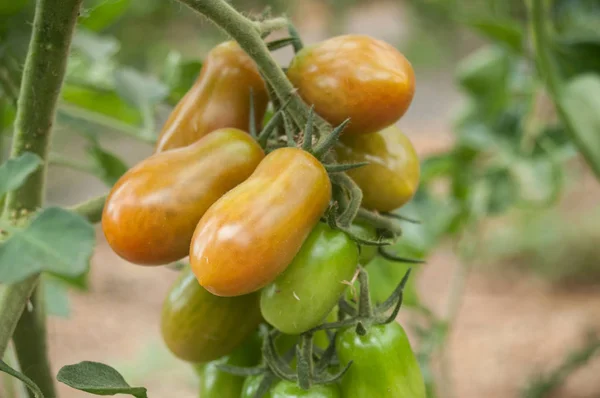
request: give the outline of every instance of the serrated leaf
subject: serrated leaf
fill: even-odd
[[[132,0],[109,0],[111,1],[101,0],[99,1],[95,0],[91,6],[83,8],[81,15],[79,18],[79,23],[89,29],[96,31],[102,30],[112,24],[122,16],[127,10]]]
[[[115,85],[116,89],[120,96],[130,104],[141,110],[144,110],[160,102],[168,95],[169,91],[168,87],[153,77],[144,75],[132,68],[121,68],[114,72]]]
[[[28,176],[38,169],[42,162],[38,156],[32,153],[28,152],[16,158],[10,159],[0,166],[0,197],[7,193],[20,187],[24,183]]]
[[[74,277],[86,273],[95,243],[95,234],[93,226],[82,217],[68,210],[52,206],[41,211],[28,226],[22,229],[14,229],[6,240],[0,244],[0,283],[10,284],[20,281],[33,274],[43,271]]]
[[[131,387],[117,370],[107,365],[97,362],[85,361],[77,364],[64,366],[59,372],[57,376],[57,380],[75,389],[87,392],[96,395],[106,396],[120,394],[128,394],[138,398],[147,398],[147,390],[143,387]]]
[[[12,368],[7,364],[4,361],[0,360],[0,371],[4,372],[22,381],[30,390],[33,393],[33,397],[38,398],[44,398],[43,394],[39,387],[29,378],[23,374]]]
[[[112,187],[123,174],[128,170],[128,166],[119,158],[110,152],[105,150],[99,144],[95,143],[87,149],[95,164],[99,171],[98,177],[110,187]]]
[[[593,169],[597,177],[600,178],[600,76],[592,74],[586,74],[577,77],[568,82],[559,100],[566,117],[568,118],[567,123],[572,134],[573,140],[591,168]]]
[[[46,275],[44,279],[43,287],[44,301],[46,305],[46,309],[49,314],[65,318],[70,315],[70,309],[67,285],[54,277]]]

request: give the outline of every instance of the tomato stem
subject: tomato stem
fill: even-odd
[[[74,29],[82,0],[38,0],[34,18],[32,35],[25,63],[14,128],[11,157],[17,157],[29,151],[37,155],[44,161],[41,167],[29,177],[21,187],[7,194],[4,213],[11,222],[16,223],[38,209],[43,204],[48,148],[59,95],[65,73],[68,55]],[[19,283],[0,288],[0,357],[2,356],[13,333],[30,296],[39,282],[39,275],[36,274]],[[56,396],[46,352],[35,351],[37,347],[45,347],[45,317],[41,317],[36,323],[30,325],[29,336],[37,342],[19,347],[18,357],[26,355],[36,366],[22,369],[24,373],[41,387],[45,396]],[[16,334],[22,334],[25,330],[19,330]]]

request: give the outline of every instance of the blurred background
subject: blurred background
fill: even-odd
[[[414,102],[399,124],[423,158],[423,188],[402,213],[422,220],[421,225],[409,225],[397,252],[426,258],[427,263],[416,268],[399,320],[408,328],[426,374],[430,396],[470,398],[543,397],[600,398],[600,359],[593,356],[600,347],[597,338],[600,322],[600,185],[568,142],[537,74],[528,38],[526,9],[520,0],[301,0],[236,0],[231,3],[246,14],[259,14],[269,5],[274,16],[283,13],[291,17],[307,45],[344,32],[367,34],[391,43],[404,53],[416,70],[417,88]],[[69,205],[102,194],[125,169],[152,153],[152,141],[172,108],[196,76],[206,52],[227,38],[206,20],[172,0],[85,0],[58,115],[47,196],[49,204]],[[197,381],[189,365],[172,357],[160,339],[159,323],[162,300],[178,272],[168,269],[131,266],[112,253],[98,228],[98,244],[89,274],[73,286],[48,278],[46,291],[52,316],[48,325],[51,359],[55,372],[64,365],[90,359],[113,365],[133,385],[147,386],[150,397],[195,397]],[[32,3],[2,23],[0,74],[18,76],[32,19]],[[406,266],[382,262],[371,278],[383,295],[402,278]],[[14,110],[4,96],[0,112],[6,128]],[[273,54],[285,66],[294,54],[285,48]],[[59,385],[61,397],[82,397],[86,394]],[[558,14],[557,27],[572,16],[567,8]],[[4,134],[4,153],[8,151],[9,135]]]

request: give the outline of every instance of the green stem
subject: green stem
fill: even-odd
[[[86,201],[71,207],[68,209],[82,216],[92,223],[98,223],[101,219],[103,209],[106,199],[106,194]]]
[[[26,152],[31,152],[41,157],[44,161],[43,166],[29,177],[21,187],[7,195],[5,207],[8,218],[15,222],[38,209],[43,204],[46,162],[51,131],[54,121],[57,102],[64,77],[70,45],[82,0],[38,0],[36,8],[31,39],[25,63],[16,117],[11,156],[16,158]],[[0,288],[0,356],[2,356],[13,333],[27,301],[38,283],[39,275],[34,275],[21,282]],[[47,353],[39,353],[41,360],[45,360]]]
[[[548,36],[546,21],[548,17],[544,12],[544,0],[533,0],[531,3],[530,15],[533,31],[533,35],[535,50],[537,54],[537,63],[541,73],[545,77],[547,86],[553,98],[557,99],[562,88],[558,66],[555,61],[549,49]]]
[[[256,23],[243,16],[224,0],[178,0],[195,11],[206,16],[238,42],[241,46],[256,63],[261,73],[273,90],[280,102],[285,102],[290,97],[289,112],[298,128],[304,129],[308,116],[309,108],[296,93],[294,88],[281,68],[272,57],[265,43],[261,37],[261,33],[257,27]],[[331,126],[315,114],[315,122],[318,133],[327,134],[331,131]]]
[[[46,320],[45,305],[43,300],[42,287],[40,284],[31,297],[31,310],[27,309],[24,310],[18,323],[14,334],[13,339],[20,367],[23,373],[36,383],[43,393],[45,397],[55,397],[56,393],[54,383],[53,373],[51,369],[47,352],[46,331]],[[34,392],[28,389],[30,398],[35,398]]]

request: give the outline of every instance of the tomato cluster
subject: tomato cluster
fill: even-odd
[[[407,203],[416,191],[419,179],[419,161],[409,140],[393,125],[409,107],[414,93],[414,71],[404,56],[390,45],[366,36],[349,35],[333,38],[299,51],[286,72],[301,98],[314,107],[314,112],[335,126],[349,119],[341,137],[323,150],[312,150],[311,142],[300,147],[289,145],[306,137],[282,123],[285,133],[265,140],[259,139],[285,111],[281,105],[258,139],[255,130],[261,126],[269,100],[268,91],[255,63],[235,42],[226,42],[211,50],[195,84],[176,106],[158,138],[155,154],[129,170],[114,186],[103,209],[102,226],[108,243],[117,254],[130,262],[143,265],[164,265],[189,256],[190,266],[185,268],[166,299],[162,315],[162,335],[167,346],[179,358],[194,363],[200,378],[203,397],[424,397],[423,379],[402,327],[377,314],[368,301],[351,310],[352,304],[339,302],[356,273],[376,256],[385,229],[367,219],[352,221],[346,226],[336,221],[338,206],[346,190],[326,164],[368,163],[345,172],[362,193],[357,204],[376,218]],[[221,367],[255,367],[254,377],[227,373]],[[318,329],[325,322],[344,325],[336,335]],[[262,321],[269,325],[271,332],[263,332],[262,357],[257,330]],[[313,362],[312,343],[322,364],[306,367],[306,361]],[[284,352],[297,347],[297,359],[285,359]],[[353,361],[352,365],[333,378],[327,375]],[[274,331],[279,336],[276,350],[269,350]],[[271,368],[272,358],[279,358],[280,364]],[[352,206],[343,211],[350,215]],[[288,146],[281,145],[288,136]],[[285,376],[298,371],[298,376]]]

